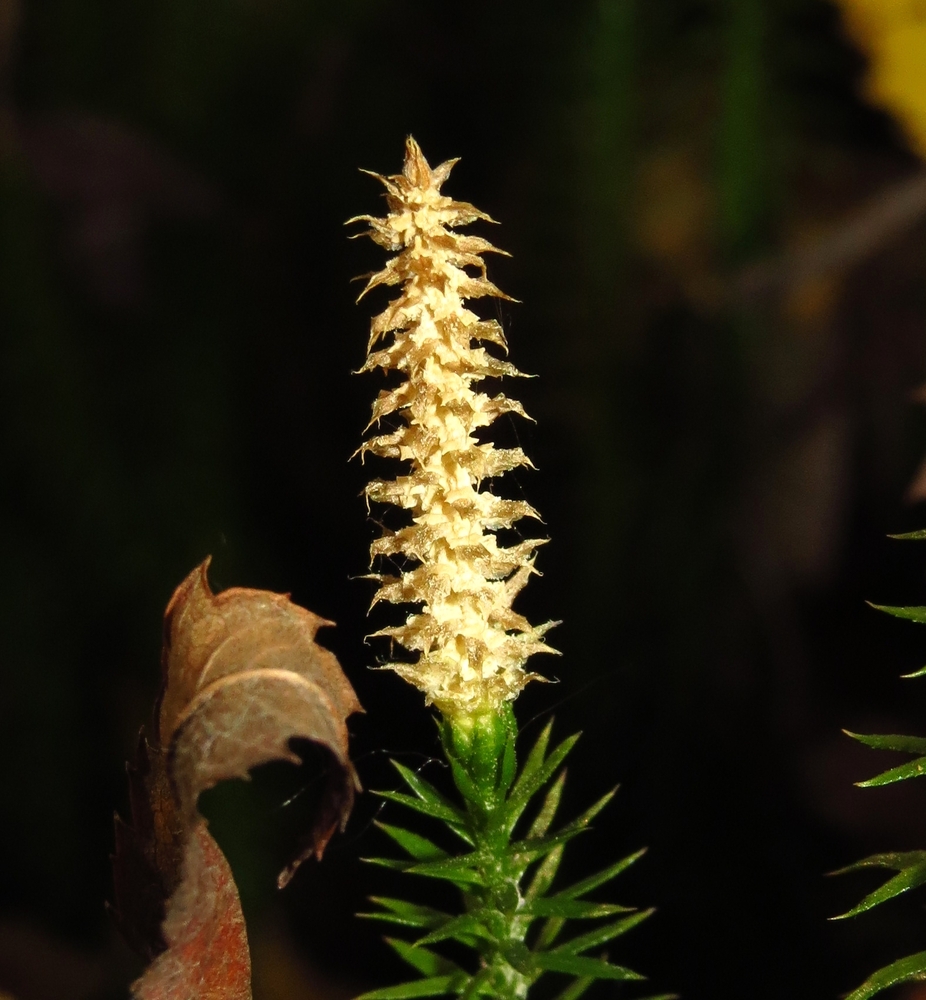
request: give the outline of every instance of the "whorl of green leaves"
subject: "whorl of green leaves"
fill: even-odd
[[[578,738],[573,736],[549,750],[551,724],[543,730],[518,773],[515,754],[516,725],[509,704],[501,715],[489,715],[464,723],[443,721],[440,736],[463,805],[454,803],[416,773],[393,761],[409,792],[380,792],[383,797],[445,824],[460,848],[456,854],[409,830],[382,822],[379,827],[408,855],[408,860],[368,859],[372,862],[395,870],[448,881],[462,892],[462,912],[454,914],[393,898],[373,897],[379,909],[363,916],[417,932],[415,941],[386,938],[395,951],[420,974],[418,979],[366,993],[360,1000],[390,1000],[447,995],[471,998],[486,996],[507,1000],[525,997],[532,984],[547,971],[572,977],[557,1000],[577,1000],[595,980],[642,980],[644,976],[607,960],[605,946],[653,913],[584,898],[615,877],[644,853],[637,852],[568,887],[550,892],[567,842],[583,832],[615,793],[611,791],[575,820],[551,832],[566,777],[561,765]],[[433,948],[449,941],[456,941],[475,953],[465,969]],[[605,921],[589,931],[562,938],[568,920]],[[529,804],[545,789],[538,810],[521,823]],[[667,995],[649,1000],[670,1000]]]
[[[832,874],[841,874],[871,868],[883,868],[896,873],[877,889],[869,894],[855,907],[833,919],[855,916],[926,882],[926,851],[884,853],[873,855]],[[895,735],[860,735],[846,731],[849,736],[873,748],[911,754],[913,759],[857,784],[861,787],[876,787],[926,774],[926,738]],[[887,988],[902,983],[926,979],[926,950],[903,958],[877,971],[848,996],[845,1000],[867,1000]],[[873,605],[876,609],[906,620],[926,623],[926,607],[896,607]],[[926,530],[891,537],[903,540],[926,540]],[[908,678],[923,676],[926,672],[925,668],[904,676]]]

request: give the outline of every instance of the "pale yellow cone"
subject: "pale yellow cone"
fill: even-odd
[[[495,320],[481,320],[463,302],[485,296],[507,297],[486,278],[482,253],[499,251],[483,238],[458,234],[453,230],[478,219],[493,221],[469,204],[454,201],[439,192],[456,160],[431,169],[414,139],[408,137],[403,173],[389,177],[373,174],[386,186],[387,217],[360,216],[373,240],[396,255],[369,280],[363,294],[379,285],[401,285],[401,292],[372,322],[368,358],[361,371],[377,369],[400,372],[403,380],[395,389],[382,391],[373,406],[371,425],[395,413],[399,429],[371,437],[359,450],[408,463],[407,472],[393,480],[375,480],[366,487],[368,500],[400,506],[410,513],[410,525],[374,540],[370,557],[396,557],[411,568],[397,576],[374,574],[380,585],[374,600],[421,605],[402,625],[378,631],[418,655],[417,661],[384,664],[420,688],[444,714],[457,717],[495,710],[537,676],[523,666],[533,652],[554,652],[542,639],[551,623],[535,627],[512,609],[512,600],[533,572],[534,551],[544,540],[530,539],[509,547],[500,546],[494,533],[536,513],[526,502],[498,498],[488,488],[488,481],[513,468],[531,464],[520,448],[502,449],[477,441],[476,432],[505,412],[526,416],[518,401],[474,391],[473,385],[487,376],[520,376],[516,367],[486,351],[482,341],[508,350],[501,326]]]

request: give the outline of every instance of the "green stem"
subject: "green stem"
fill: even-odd
[[[481,883],[464,895],[466,911],[475,915],[491,934],[481,953],[484,966],[479,978],[495,997],[505,1000],[523,1000],[536,974],[531,965],[531,955],[524,942],[527,927],[519,915],[523,900],[520,883],[522,876],[521,865],[515,866],[509,850],[510,831],[505,822],[506,798],[517,770],[515,747],[517,726],[511,705],[507,702],[500,711],[451,719],[441,725],[442,744],[452,768],[455,782],[465,803],[475,850],[481,857],[477,865]]]

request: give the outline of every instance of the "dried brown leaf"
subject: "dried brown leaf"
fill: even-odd
[[[288,596],[238,587],[213,595],[207,580],[208,559],[178,587],[166,611],[162,660],[162,689],[158,702],[152,744],[142,735],[129,774],[132,824],[116,823],[114,916],[128,942],[154,961],[133,988],[138,1000],[186,1000],[191,997],[242,1000],[250,997],[250,967],[245,929],[238,896],[228,864],[196,809],[199,794],[228,778],[247,778],[251,768],[273,760],[301,761],[290,745],[293,739],[307,739],[329,751],[333,764],[303,851],[278,877],[281,888],[310,854],[320,857],[333,832],[347,820],[358,781],[348,756],[347,716],[361,708],[334,655],[313,642],[319,627],[330,623],[291,603]]]
[[[251,1000],[250,959],[245,925],[237,890],[228,863],[203,821],[199,820],[186,842],[182,876],[179,887],[171,898],[163,925],[163,934],[167,947],[153,962],[133,988],[133,995],[141,1000]]]

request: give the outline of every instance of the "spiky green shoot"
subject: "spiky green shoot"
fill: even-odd
[[[448,913],[398,899],[374,897],[378,910],[364,916],[418,932],[416,940],[387,939],[396,952],[418,972],[420,978],[365,994],[360,1000],[390,1000],[445,995],[513,1000],[525,997],[533,984],[547,972],[571,977],[558,1000],[576,1000],[595,980],[640,981],[644,976],[608,960],[607,946],[653,913],[585,898],[618,875],[643,854],[641,850],[566,888],[551,891],[567,843],[583,832],[614,795],[610,791],[575,820],[555,829],[553,825],[565,781],[562,764],[578,737],[573,736],[549,750],[551,724],[542,732],[518,772],[515,756],[515,722],[509,706],[500,715],[486,716],[465,728],[442,723],[442,740],[463,805],[451,801],[418,774],[393,762],[409,791],[381,792],[384,798],[443,823],[461,849],[458,854],[403,828],[383,823],[380,828],[409,856],[406,860],[369,859],[374,863],[407,873],[445,880],[460,889],[463,904],[459,913]],[[434,947],[447,941],[455,941],[472,951],[472,962],[459,966]],[[565,932],[572,920],[600,922],[591,930],[569,936]],[[524,815],[542,791],[540,802],[529,818]]]
[[[881,886],[869,894],[856,906],[845,913],[830,919],[841,919],[861,914],[926,882],[926,851],[884,853],[873,855],[831,874],[841,874],[872,868],[882,868],[896,873]],[[873,748],[911,754],[913,759],[857,784],[861,787],[877,787],[926,774],[926,738],[896,735],[860,735],[846,731],[847,735]],[[867,1000],[889,987],[908,982],[926,979],[926,950],[903,958],[877,971],[849,995],[845,1000]],[[926,624],[926,607],[898,607],[871,605],[877,609],[899,618]],[[892,537],[902,540],[926,540],[926,530]],[[923,676],[926,672],[925,668],[903,676],[910,678]]]

